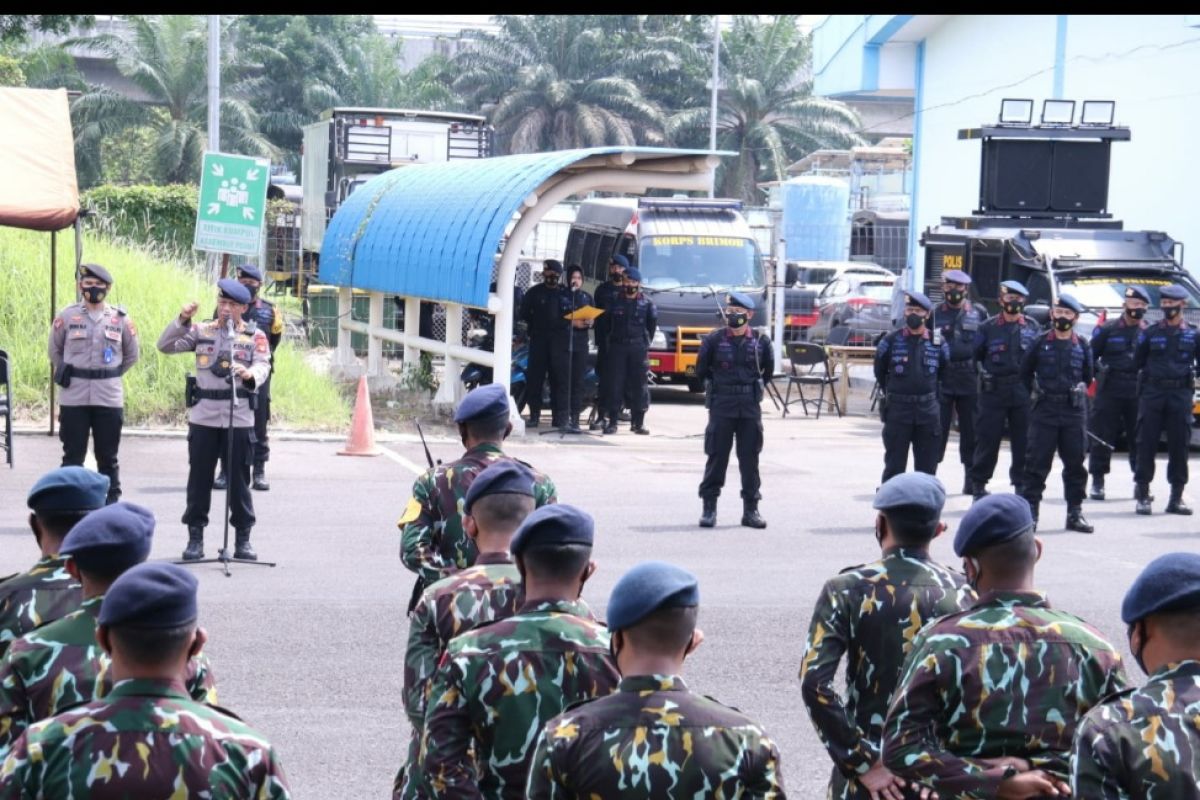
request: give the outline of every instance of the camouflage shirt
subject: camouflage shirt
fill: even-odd
[[[96,800],[134,798],[201,797],[213,800],[276,800],[291,797],[273,745],[239,719],[220,709],[189,700],[181,684],[163,681],[123,680],[104,699],[88,703],[31,726],[15,744],[0,768],[0,798],[89,798]]]
[[[980,763],[978,759],[1018,756],[1064,781],[1068,779],[1068,756],[1077,722],[1106,695],[1123,688],[1127,684],[1119,653],[1095,628],[1074,616],[1051,608],[1043,593],[1029,592],[988,592],[966,611],[941,618],[923,628],[914,641],[885,722],[882,757],[891,771],[934,789],[944,800],[979,796],[994,797],[1003,771]]]
[[[103,596],[85,600],[78,610],[17,640],[0,663],[0,753],[10,746],[27,726],[78,704],[104,697],[111,687],[110,660],[96,641],[97,620]],[[199,702],[216,703],[215,679],[206,656],[202,653],[189,660],[186,684],[191,697]]]
[[[60,618],[79,608],[82,598],[82,588],[65,569],[66,558],[54,555],[41,558],[28,572],[12,576],[0,583],[0,657],[5,652],[13,640],[42,625]]]
[[[425,590],[409,620],[409,636],[405,659],[403,701],[411,728],[407,765],[398,776],[394,789],[395,797],[419,798],[420,766],[419,750],[430,684],[441,656],[451,639],[480,625],[512,616],[519,606],[522,588],[519,572],[507,553],[482,553],[473,566],[436,582]]]
[[[462,509],[467,490],[478,473],[500,459],[509,459],[496,443],[484,443],[471,448],[457,461],[428,470],[417,479],[413,487],[413,494],[398,524],[402,530],[401,559],[405,566],[430,584],[455,569],[464,569],[473,563],[477,553],[474,543],[466,536],[462,522]],[[556,502],[556,488],[549,478],[536,472],[535,503],[537,507]]]
[[[976,598],[962,575],[931,561],[925,549],[896,547],[884,551],[882,560],[846,570],[826,583],[814,610],[800,672],[804,700],[815,729],[834,762],[829,797],[841,800],[870,796],[853,777],[867,771],[880,758],[880,743],[889,700],[914,637],[929,620],[964,609]],[[847,654],[845,702],[837,693],[834,680],[843,654]]]
[[[1200,667],[1200,661],[1190,660],[1166,665],[1152,674],[1144,687],[1128,690],[1109,698],[1091,710],[1079,725],[1071,760],[1071,783],[1073,796],[1090,800],[1195,800],[1200,797]]]
[[[785,798],[778,748],[759,726],[737,711],[708,698],[692,694],[679,676],[646,675],[623,678],[616,693],[581,704],[550,720],[539,737],[532,757],[526,796],[531,799],[574,798],[723,798],[753,797],[773,800]]]
[[[529,762],[537,735],[546,722],[572,703],[611,693],[620,680],[609,650],[609,634],[603,625],[587,618],[588,609],[577,602],[545,601],[525,605],[517,614],[452,639],[442,658],[432,684],[422,746],[427,796],[439,798],[523,798]]]

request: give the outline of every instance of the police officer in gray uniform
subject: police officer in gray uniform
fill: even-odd
[[[165,354],[195,352],[197,373],[188,386],[189,421],[187,506],[181,521],[188,526],[189,543],[182,556],[186,560],[203,559],[203,531],[208,522],[214,473],[219,456],[228,446],[228,436],[232,436],[232,462],[230,489],[231,520],[236,532],[235,558],[257,559],[249,538],[255,519],[250,489],[250,466],[253,453],[255,416],[251,400],[270,373],[270,348],[266,333],[242,320],[251,299],[249,290],[234,279],[219,280],[217,319],[195,324],[192,319],[199,305],[194,302],[184,305],[178,318],[171,321],[157,342],[158,349]],[[236,400],[230,429],[230,393],[236,386]]]
[[[55,381],[60,387],[60,439],[63,445],[62,466],[83,466],[90,431],[98,471],[111,479],[106,503],[114,503],[121,495],[118,460],[118,452],[123,422],[123,375],[140,358],[136,326],[123,308],[108,305],[104,300],[113,282],[110,272],[97,264],[82,264],[77,282],[83,301],[64,308],[54,319],[49,339],[49,354]]]

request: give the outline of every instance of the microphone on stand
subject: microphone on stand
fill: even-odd
[[[227,323],[226,327],[229,340],[230,354],[230,373],[229,378],[232,396],[232,404],[235,408],[239,406],[238,398],[236,392],[236,386],[235,375],[232,368],[235,363],[233,349],[233,341],[236,335],[232,314],[225,319]]]

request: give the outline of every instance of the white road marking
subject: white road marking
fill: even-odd
[[[408,459],[385,446],[378,446],[383,454],[403,467],[409,470],[415,475],[420,475],[427,471]]]

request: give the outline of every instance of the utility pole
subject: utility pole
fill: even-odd
[[[207,70],[208,105],[207,110],[207,151],[220,152],[220,15],[208,15]],[[218,255],[210,252],[207,258],[207,269],[210,277],[217,275]],[[228,257],[226,254],[219,276],[224,278]]]
[[[720,26],[720,15],[713,15],[713,46],[711,92],[710,127],[709,148],[711,152],[716,150],[719,78]],[[709,193],[710,198],[715,197],[715,169],[714,167]]]

